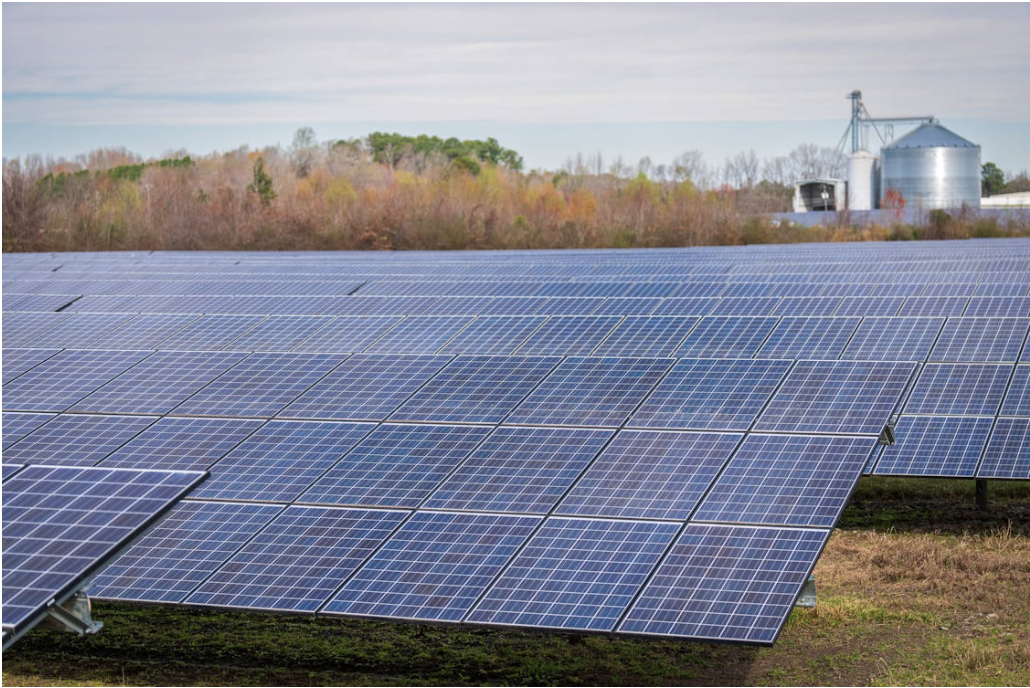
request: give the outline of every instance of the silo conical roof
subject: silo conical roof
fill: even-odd
[[[909,133],[884,147],[884,150],[923,148],[937,148],[941,147],[954,148],[979,148],[979,146],[959,136],[936,122],[926,123]]]

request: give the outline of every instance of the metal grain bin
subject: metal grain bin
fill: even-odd
[[[861,150],[852,154],[849,159],[848,166],[847,206],[849,210],[872,210],[877,208],[877,202],[879,194],[878,158],[866,150]]]
[[[925,210],[955,208],[965,205],[975,208],[980,208],[981,172],[981,148],[957,135],[935,122],[925,124],[881,149],[881,203],[888,190],[893,189],[901,193],[909,208]]]

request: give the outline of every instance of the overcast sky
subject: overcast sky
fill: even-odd
[[[847,92],[861,88],[873,116],[933,114],[959,134],[983,146],[983,157],[1014,171],[1030,166],[1030,4],[1013,4],[309,4],[3,4],[3,156],[37,153],[70,156],[99,146],[124,145],[147,156],[182,147],[196,153],[288,142],[296,126],[312,126],[321,140],[364,135],[373,130],[496,138],[525,155],[528,167],[555,167],[576,151],[667,161],[685,150],[700,149],[711,162],[752,147],[762,157],[785,153],[802,142],[836,146],[848,123]]]

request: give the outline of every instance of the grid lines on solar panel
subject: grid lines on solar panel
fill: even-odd
[[[850,296],[843,297],[839,306],[833,314],[838,317],[847,316],[884,316],[888,317],[896,315],[904,301],[904,297],[862,297]]]
[[[850,434],[880,434],[902,396],[915,367],[915,363],[855,361],[798,361],[758,418],[754,428],[760,431],[787,432],[820,432]]]
[[[3,463],[2,466],[2,480],[6,481],[9,478],[25,467],[23,464]]]
[[[66,350],[41,363],[3,387],[3,402],[5,410],[46,411],[63,411],[79,401],[152,353],[147,351]]]
[[[436,489],[424,504],[425,508],[471,511],[497,511],[527,513],[547,513],[568,489],[612,436],[612,431],[562,428],[499,427]]]
[[[376,429],[311,486],[298,500],[305,503],[350,506],[376,506],[402,508],[416,508],[433,490],[490,432],[490,428],[481,426],[384,424]]]
[[[73,592],[76,586],[120,547],[185,494],[204,475],[200,473],[107,470],[86,468],[29,466],[5,482],[3,489],[3,625],[16,627],[28,621],[51,602]]]
[[[105,467],[162,469],[171,470],[200,470],[208,468],[263,424],[259,420],[164,417],[159,420],[120,448],[102,462]]]
[[[672,358],[570,357],[558,366],[512,413],[506,422],[510,424],[541,425],[568,425],[606,427],[616,427],[622,424],[630,414],[674,363]]]
[[[32,339],[31,346],[43,348],[53,347],[72,348],[93,348],[92,341],[134,317],[128,314],[95,313],[87,314],[74,313]]]
[[[294,347],[294,351],[301,352],[330,353],[355,353],[363,350],[402,320],[400,316],[371,316],[339,316]]]
[[[1014,366],[1010,364],[963,363],[932,363],[925,365],[918,378],[904,409],[906,414],[961,415],[996,415]]]
[[[541,521],[541,517],[492,514],[448,513],[421,511],[415,513],[323,608],[321,613],[436,621],[460,621],[483,592]]]
[[[51,419],[55,417],[55,414],[38,413],[2,412],[2,447],[6,457],[6,452],[9,447]]]
[[[198,315],[188,314],[139,314],[100,337],[91,341],[89,348],[125,348],[146,349],[157,348],[159,344],[198,318]]]
[[[956,317],[962,315],[969,300],[967,296],[957,297],[935,296],[920,297],[912,296],[907,298],[898,312],[898,316],[939,316]]]
[[[680,359],[627,422],[628,427],[722,430],[744,430],[748,429],[790,367],[791,361],[713,359]]]
[[[163,414],[170,411],[183,401],[231,368],[245,357],[244,353],[158,351],[140,363],[123,373],[70,408],[76,412],[149,414]]]
[[[1016,366],[1015,370],[1001,409],[1001,415],[1008,416],[1030,416],[1030,365],[1022,364]]]
[[[14,313],[5,311],[2,315],[2,339],[4,348],[34,347],[36,342],[49,330],[72,317],[71,313]]]
[[[375,355],[367,354],[350,357],[282,410],[278,417],[341,420],[383,420],[450,361],[451,356]]]
[[[947,477],[973,477],[993,424],[993,418],[986,417],[903,416],[899,420],[894,430],[896,444],[885,447],[876,465],[874,473],[878,475],[893,475]]]
[[[60,349],[33,349],[3,348],[2,353],[2,384],[4,385],[60,352]]]
[[[675,355],[679,357],[706,358],[748,358],[754,355],[762,345],[780,319],[776,317],[723,317],[709,316],[703,318],[680,346]]]
[[[340,585],[396,528],[409,514],[404,511],[349,509],[341,508],[290,506],[227,561],[185,600],[186,604],[270,610],[315,612]]]
[[[488,355],[499,355],[510,354],[547,319],[543,316],[486,316],[477,318],[440,349],[440,353],[453,354]]]
[[[172,410],[175,415],[194,415],[244,417],[272,417],[344,360],[345,355],[290,353],[253,353]]]
[[[770,645],[774,642],[830,534],[829,530],[795,529],[689,524],[680,536],[630,609],[617,631],[621,633],[673,636]]]
[[[1030,418],[1003,418],[998,418],[977,473],[976,478],[1009,479],[1030,480]]]
[[[160,343],[157,348],[164,350],[172,350],[216,351],[222,349],[264,320],[268,316],[260,315],[203,315]]]
[[[9,293],[5,291],[3,307],[5,311],[42,312],[56,312],[75,301],[81,295],[75,294],[19,294]]]
[[[808,317],[831,316],[839,308],[842,297],[804,296],[783,298],[777,306],[773,314],[783,316],[804,316]]]
[[[714,297],[705,297],[695,298],[689,297],[687,298],[665,298],[651,311],[649,315],[658,316],[708,316],[720,300]]]
[[[944,318],[865,317],[858,327],[851,341],[841,355],[841,359],[860,360],[897,360],[920,361],[925,360],[945,322]]]
[[[193,498],[204,499],[285,502],[291,502],[332,466],[361,439],[375,427],[372,423],[353,423],[306,421],[273,421],[264,425],[216,464],[209,479],[191,494]]]
[[[650,315],[662,301],[658,298],[640,297],[622,297],[614,298],[599,299],[597,304],[589,314],[595,316],[643,316]]]
[[[976,296],[970,298],[969,304],[963,314],[970,317],[1030,317],[1030,296],[1018,296],[998,297]]]
[[[657,562],[674,538],[679,526],[672,523],[591,519],[549,518],[519,553],[468,616],[466,622],[592,631],[609,631],[613,629]]]
[[[285,507],[272,505],[192,501],[187,500],[179,503],[168,516],[124,553],[95,579],[89,594],[96,599],[176,603],[181,601]]]
[[[468,423],[500,423],[523,398],[539,384],[560,361],[560,357],[536,357],[522,356],[504,357],[482,356],[459,356],[447,365],[397,409],[389,418],[394,421]]]
[[[226,346],[227,349],[241,351],[278,352],[289,351],[303,342],[334,320],[331,316],[311,315],[273,315],[258,324],[253,328]]]
[[[594,350],[593,355],[602,356],[652,357],[671,355],[698,321],[697,317],[667,316],[641,317],[632,316],[622,321],[610,335]]]
[[[780,297],[724,297],[714,307],[711,311],[711,316],[752,317],[772,316],[776,311],[781,299]]]
[[[615,327],[622,319],[618,316],[573,316],[552,316],[517,349],[518,355],[586,355],[597,346]]]
[[[738,434],[667,432],[622,430],[604,449],[555,509],[555,513],[568,515],[675,520],[686,520],[725,464],[742,436]]]
[[[153,423],[156,419],[152,417],[99,415],[63,414],[56,417],[44,426],[35,430],[4,452],[5,459],[17,462],[52,465],[93,466]]]
[[[784,317],[773,331],[757,355],[766,358],[837,358],[843,350],[860,322],[860,318],[816,317]]]
[[[948,318],[937,342],[930,354],[929,360],[944,362],[1016,362],[1030,325],[1030,318]]]
[[[368,347],[366,351],[372,353],[391,353],[432,354],[440,349],[472,320],[467,316],[408,316]]]
[[[876,445],[876,438],[788,435],[751,435],[745,439],[694,514],[694,520],[781,526],[831,527],[835,524]]]

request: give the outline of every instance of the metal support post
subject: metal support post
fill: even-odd
[[[988,510],[988,480],[979,478],[975,480],[975,490],[976,506],[977,510],[984,511]]]

